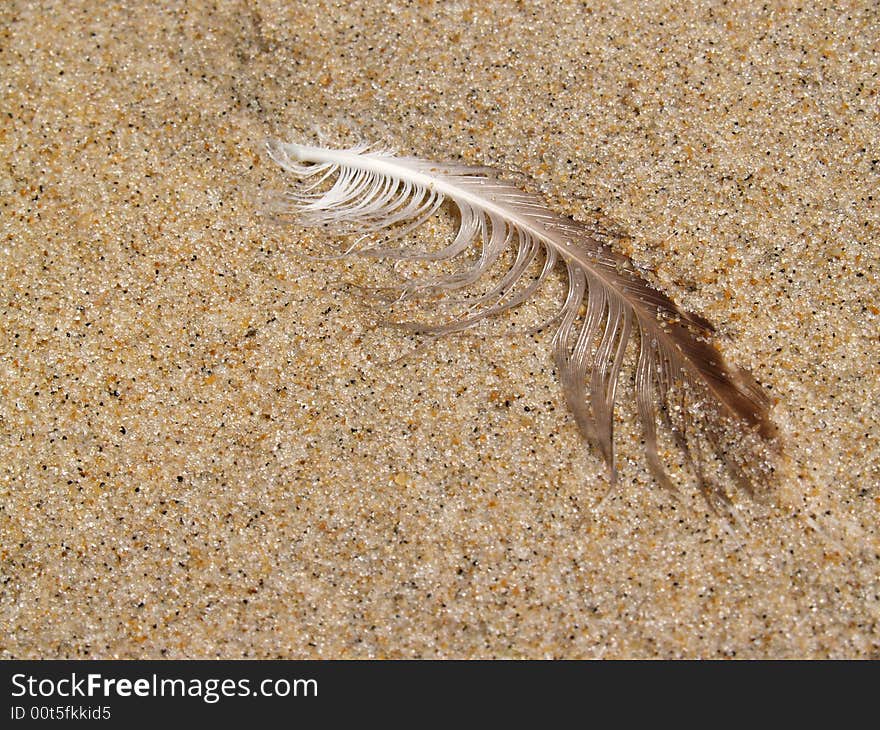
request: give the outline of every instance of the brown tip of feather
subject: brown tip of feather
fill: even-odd
[[[737,367],[729,367],[730,378],[734,386],[740,395],[736,402],[739,406],[735,412],[741,417],[757,429],[760,436],[766,440],[770,440],[776,437],[778,433],[778,429],[771,419],[770,414],[772,403],[766,391],[747,370]]]

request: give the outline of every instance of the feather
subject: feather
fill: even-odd
[[[434,278],[404,280],[402,296],[464,289],[480,282],[507,249],[514,248],[513,263],[486,293],[465,300],[465,311],[438,323],[413,325],[416,330],[441,334],[464,330],[530,300],[560,262],[567,270],[568,292],[556,318],[559,324],[553,340],[553,355],[566,399],[581,433],[601,451],[612,485],[616,478],[613,425],[618,382],[630,341],[637,341],[634,385],[637,417],[643,430],[646,459],[657,482],[671,489],[658,446],[658,423],[662,423],[695,472],[700,487],[712,505],[728,502],[727,494],[706,471],[703,454],[707,443],[731,476],[752,493],[772,470],[765,447],[775,437],[768,396],[746,371],[726,363],[711,341],[713,326],[702,317],[684,311],[641,277],[630,259],[610,248],[588,226],[550,211],[542,199],[507,182],[494,169],[396,156],[392,151],[360,145],[342,150],[271,141],[267,145],[270,158],[308,184],[287,194],[283,208],[306,226],[345,226],[361,235],[344,255],[362,254],[398,261],[448,261],[477,250],[475,262]],[[458,209],[458,230],[452,241],[438,251],[427,252],[370,243],[383,231],[386,239],[397,240],[430,219],[447,200]]]

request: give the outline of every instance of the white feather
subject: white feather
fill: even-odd
[[[772,470],[764,459],[758,464],[754,452],[772,440],[774,433],[766,394],[744,370],[727,365],[709,339],[713,330],[705,319],[682,310],[642,278],[630,260],[599,241],[586,226],[553,212],[541,199],[506,182],[491,168],[431,162],[361,145],[346,150],[271,141],[267,148],[272,159],[307,185],[288,194],[288,208],[303,225],[346,225],[363,235],[348,252],[396,260],[448,260],[479,245],[479,256],[473,265],[432,279],[404,282],[404,291],[464,289],[480,281],[511,245],[515,248],[514,262],[488,292],[469,300],[465,312],[442,323],[418,327],[439,334],[462,330],[527,301],[544,284],[558,262],[565,264],[569,286],[552,346],[566,398],[583,435],[598,446],[608,465],[611,482],[615,479],[613,424],[618,379],[629,341],[638,339],[635,385],[638,416],[643,428],[646,456],[657,481],[671,487],[658,454],[657,431],[658,412],[694,469],[703,492],[714,505],[726,501],[726,492],[711,484],[700,457],[700,442],[708,442],[732,475],[752,493],[756,489],[754,466],[763,478]],[[446,200],[459,209],[458,231],[453,240],[439,251],[425,252],[363,244],[380,231],[396,241],[434,215]],[[672,389],[700,404],[695,413],[667,407]],[[540,272],[525,284],[521,283],[537,264]],[[724,441],[733,426],[734,437]]]

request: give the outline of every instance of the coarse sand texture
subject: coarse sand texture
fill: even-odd
[[[880,11],[876,3],[566,2],[304,2],[267,0],[171,3],[11,0],[0,9],[0,658],[539,658],[880,658],[880,247]],[[498,168],[560,215],[583,222],[676,304],[713,322],[723,359],[749,371],[767,394],[782,445],[774,483],[759,484],[754,498],[733,487],[733,519],[712,508],[669,438],[659,443],[673,490],[660,488],[647,462],[634,396],[636,351],[624,358],[614,425],[617,481],[611,492],[603,454],[585,443],[563,393],[549,329],[533,331],[565,297],[565,269],[558,266],[536,297],[473,332],[429,338],[386,324],[390,311],[379,294],[407,268],[364,257],[330,258],[351,240],[272,213],[295,181],[265,153],[266,138],[339,146],[380,141],[407,156]],[[438,246],[455,234],[455,212],[445,207],[399,245]]]

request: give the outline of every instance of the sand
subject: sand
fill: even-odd
[[[0,5],[0,308],[0,557],[0,656],[6,658],[821,657],[880,657],[880,343],[878,317],[880,14],[872,1],[827,9],[821,3],[311,2],[102,3],[68,0]],[[380,323],[382,314],[348,284],[381,281],[388,267],[368,261],[310,262],[299,255],[335,245],[331,234],[274,221],[265,202],[290,182],[262,151],[265,137],[312,141],[319,127],[333,143],[381,139],[407,154],[515,169],[561,213],[604,223],[628,235],[616,241],[674,300],[716,322],[724,355],[752,371],[774,397],[774,417],[786,440],[783,475],[769,504],[734,494],[743,524],[734,527],[709,509],[685,474],[678,474],[679,500],[655,485],[643,460],[632,406],[618,409],[619,485],[599,510],[609,486],[600,456],[583,442],[562,397],[550,354],[551,332],[519,338],[487,332],[428,343]]]

